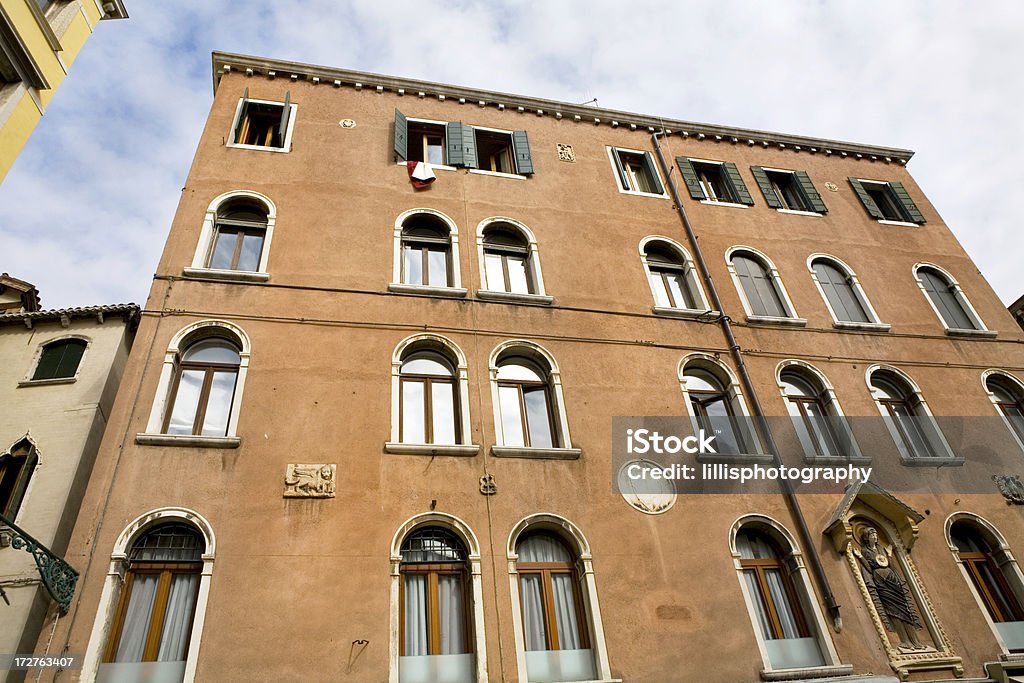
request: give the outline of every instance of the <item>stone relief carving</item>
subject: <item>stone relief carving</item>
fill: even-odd
[[[560,161],[575,162],[575,157],[573,147],[569,144],[557,143],[558,157]]]
[[[1001,493],[1007,501],[1007,504],[1018,505],[1024,505],[1024,483],[1021,482],[1019,475],[993,475],[992,478]]]
[[[299,498],[331,498],[335,497],[336,477],[336,464],[289,464],[286,471],[284,497]]]

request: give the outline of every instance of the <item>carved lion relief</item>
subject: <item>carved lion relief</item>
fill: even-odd
[[[285,479],[284,498],[333,498],[335,494],[335,482],[336,464],[288,464]]]

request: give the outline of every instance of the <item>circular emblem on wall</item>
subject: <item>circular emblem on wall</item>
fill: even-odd
[[[839,190],[838,186],[834,183],[830,181],[825,183],[825,186],[829,191],[836,192]]]
[[[676,501],[677,495],[672,481],[661,479],[636,479],[630,476],[631,466],[639,465],[641,469],[660,469],[661,465],[645,460],[633,460],[624,464],[619,471],[617,479],[618,489],[627,504],[642,513],[654,515],[663,513],[669,510]]]
[[[352,119],[344,119],[339,121],[339,125],[344,128],[348,129],[356,127],[356,122]]]

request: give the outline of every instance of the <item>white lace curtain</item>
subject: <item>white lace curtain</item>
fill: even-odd
[[[430,653],[429,640],[430,617],[429,610],[429,574],[406,574],[404,589],[405,599],[404,610],[404,656],[423,656],[433,654],[461,654],[466,652],[464,599],[462,576],[441,574],[437,576],[438,610],[437,617],[440,637],[436,653]]]
[[[550,591],[554,612],[554,619],[557,631],[558,649],[563,650],[581,649],[580,627],[577,617],[573,575],[570,570],[545,573],[534,573],[529,571],[528,563],[565,563],[574,561],[563,544],[553,537],[545,535],[527,537],[517,548],[520,566],[520,586],[523,611],[526,649],[530,651],[548,650],[546,606],[544,596],[545,587]],[[545,579],[550,581],[550,586],[544,586]]]

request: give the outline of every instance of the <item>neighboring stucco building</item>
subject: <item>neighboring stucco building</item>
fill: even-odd
[[[57,88],[63,80],[84,44],[100,20],[128,17],[122,0],[0,0],[0,181],[1,183],[49,105]]]
[[[547,681],[746,683],[757,681],[1007,681],[1024,647],[1024,578],[1012,553],[1024,551],[1021,410],[1024,404],[1024,335],[906,169],[908,150],[687,122],[454,86],[217,52],[214,56],[215,98],[174,220],[67,557],[84,572],[70,612],[35,651],[84,654],[84,668],[43,675],[43,680],[115,681],[151,673],[166,681],[514,682]],[[614,491],[613,417],[675,415],[715,430],[723,448],[713,464],[872,465],[880,474],[866,485],[817,493],[778,491],[696,494]],[[941,416],[968,416],[988,426],[950,426]],[[743,421],[759,414],[778,418],[765,428]]]
[[[59,596],[61,571],[50,566],[49,557],[63,558],[128,355],[140,310],[133,304],[39,311],[37,290],[30,284],[4,274],[0,280],[0,377],[0,514],[15,524],[17,532],[0,521],[0,650],[4,653],[31,653],[45,619],[60,615],[60,606],[43,581],[44,570]],[[24,671],[0,671],[0,681],[23,681]],[[33,540],[41,544],[44,569],[37,567]]]

